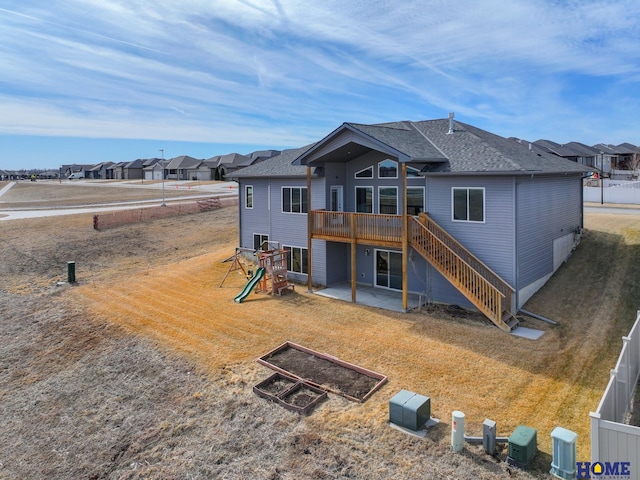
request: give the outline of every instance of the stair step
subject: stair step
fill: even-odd
[[[519,323],[519,320],[515,317],[510,314],[510,313],[506,312],[504,317],[503,315],[503,320],[511,330],[515,329]]]

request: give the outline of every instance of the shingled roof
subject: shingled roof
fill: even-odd
[[[275,176],[306,176],[306,166],[321,166],[330,157],[331,147],[341,135],[351,135],[349,142],[354,143],[353,135],[361,136],[370,145],[376,145],[379,149],[405,162],[421,163],[427,166],[422,170],[428,174],[450,174],[454,173],[469,174],[577,173],[587,171],[586,167],[538,149],[529,148],[528,144],[505,138],[461,122],[453,121],[453,130],[448,118],[415,122],[406,121],[369,125],[353,123],[345,123],[319,142],[294,150],[286,150],[280,155],[234,173],[233,177]]]
[[[236,171],[231,174],[231,178],[262,177],[306,177],[307,171],[306,166],[292,165],[293,161],[315,144],[312,144],[296,149],[283,150],[280,154]]]

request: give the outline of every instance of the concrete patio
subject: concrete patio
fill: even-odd
[[[365,305],[398,312],[403,312],[402,303],[402,292],[399,291],[362,285],[357,285],[356,296],[356,303],[360,305]],[[314,291],[315,294],[343,301],[351,302],[352,298],[351,293],[351,286],[348,282],[340,284]],[[420,304],[420,294],[408,293],[408,311],[417,308]]]

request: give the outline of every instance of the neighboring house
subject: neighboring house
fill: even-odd
[[[251,158],[252,162],[251,164],[258,163],[278,155],[282,152],[278,150],[261,150],[259,151],[255,151],[248,155]]]
[[[130,180],[139,179],[143,179],[143,159],[138,159],[127,163],[123,167],[123,179]]]
[[[203,181],[215,180],[215,174],[217,167],[217,157],[214,157],[214,159],[203,160],[199,163],[192,167],[187,169],[187,175],[188,179],[192,180]]]
[[[103,180],[108,179],[107,173],[107,169],[114,163],[112,162],[102,162],[95,165],[86,171],[86,178],[95,179],[99,179]]]
[[[118,163],[113,163],[107,167],[107,178],[115,180],[124,180],[124,168],[128,162],[116,162]]]
[[[367,125],[344,123],[318,143],[296,150],[283,151],[280,155],[233,173],[240,185],[240,247],[257,249],[266,240],[277,242],[290,251],[290,275],[300,281],[325,287],[349,281],[352,291],[352,301],[356,302],[357,284],[401,291],[405,311],[409,292],[422,294],[427,301],[476,307],[501,328],[508,331],[518,322],[512,317],[569,256],[579,240],[583,225],[582,179],[588,169],[579,165],[452,119]]]
[[[167,163],[164,169],[166,179],[183,180],[187,179],[187,170],[196,166],[202,161],[186,155],[171,158]]]
[[[218,157],[218,178],[221,180],[225,179],[227,175],[242,168],[249,166],[255,162],[251,157],[242,155],[237,153],[232,153]]]
[[[163,171],[162,166],[162,159],[158,158],[149,159],[143,160],[143,180],[162,180],[162,175]]]

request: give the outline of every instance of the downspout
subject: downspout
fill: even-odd
[[[406,163],[402,162],[401,164],[402,184],[402,235],[402,307],[405,314],[408,310],[408,218],[406,205],[407,199],[407,170]]]
[[[307,204],[308,208],[307,217],[307,235],[308,263],[307,267],[308,273],[308,292],[311,293],[312,291],[312,262],[313,264],[312,255],[312,225],[311,220],[312,216],[311,214],[312,210],[311,197],[311,167],[307,165]]]

